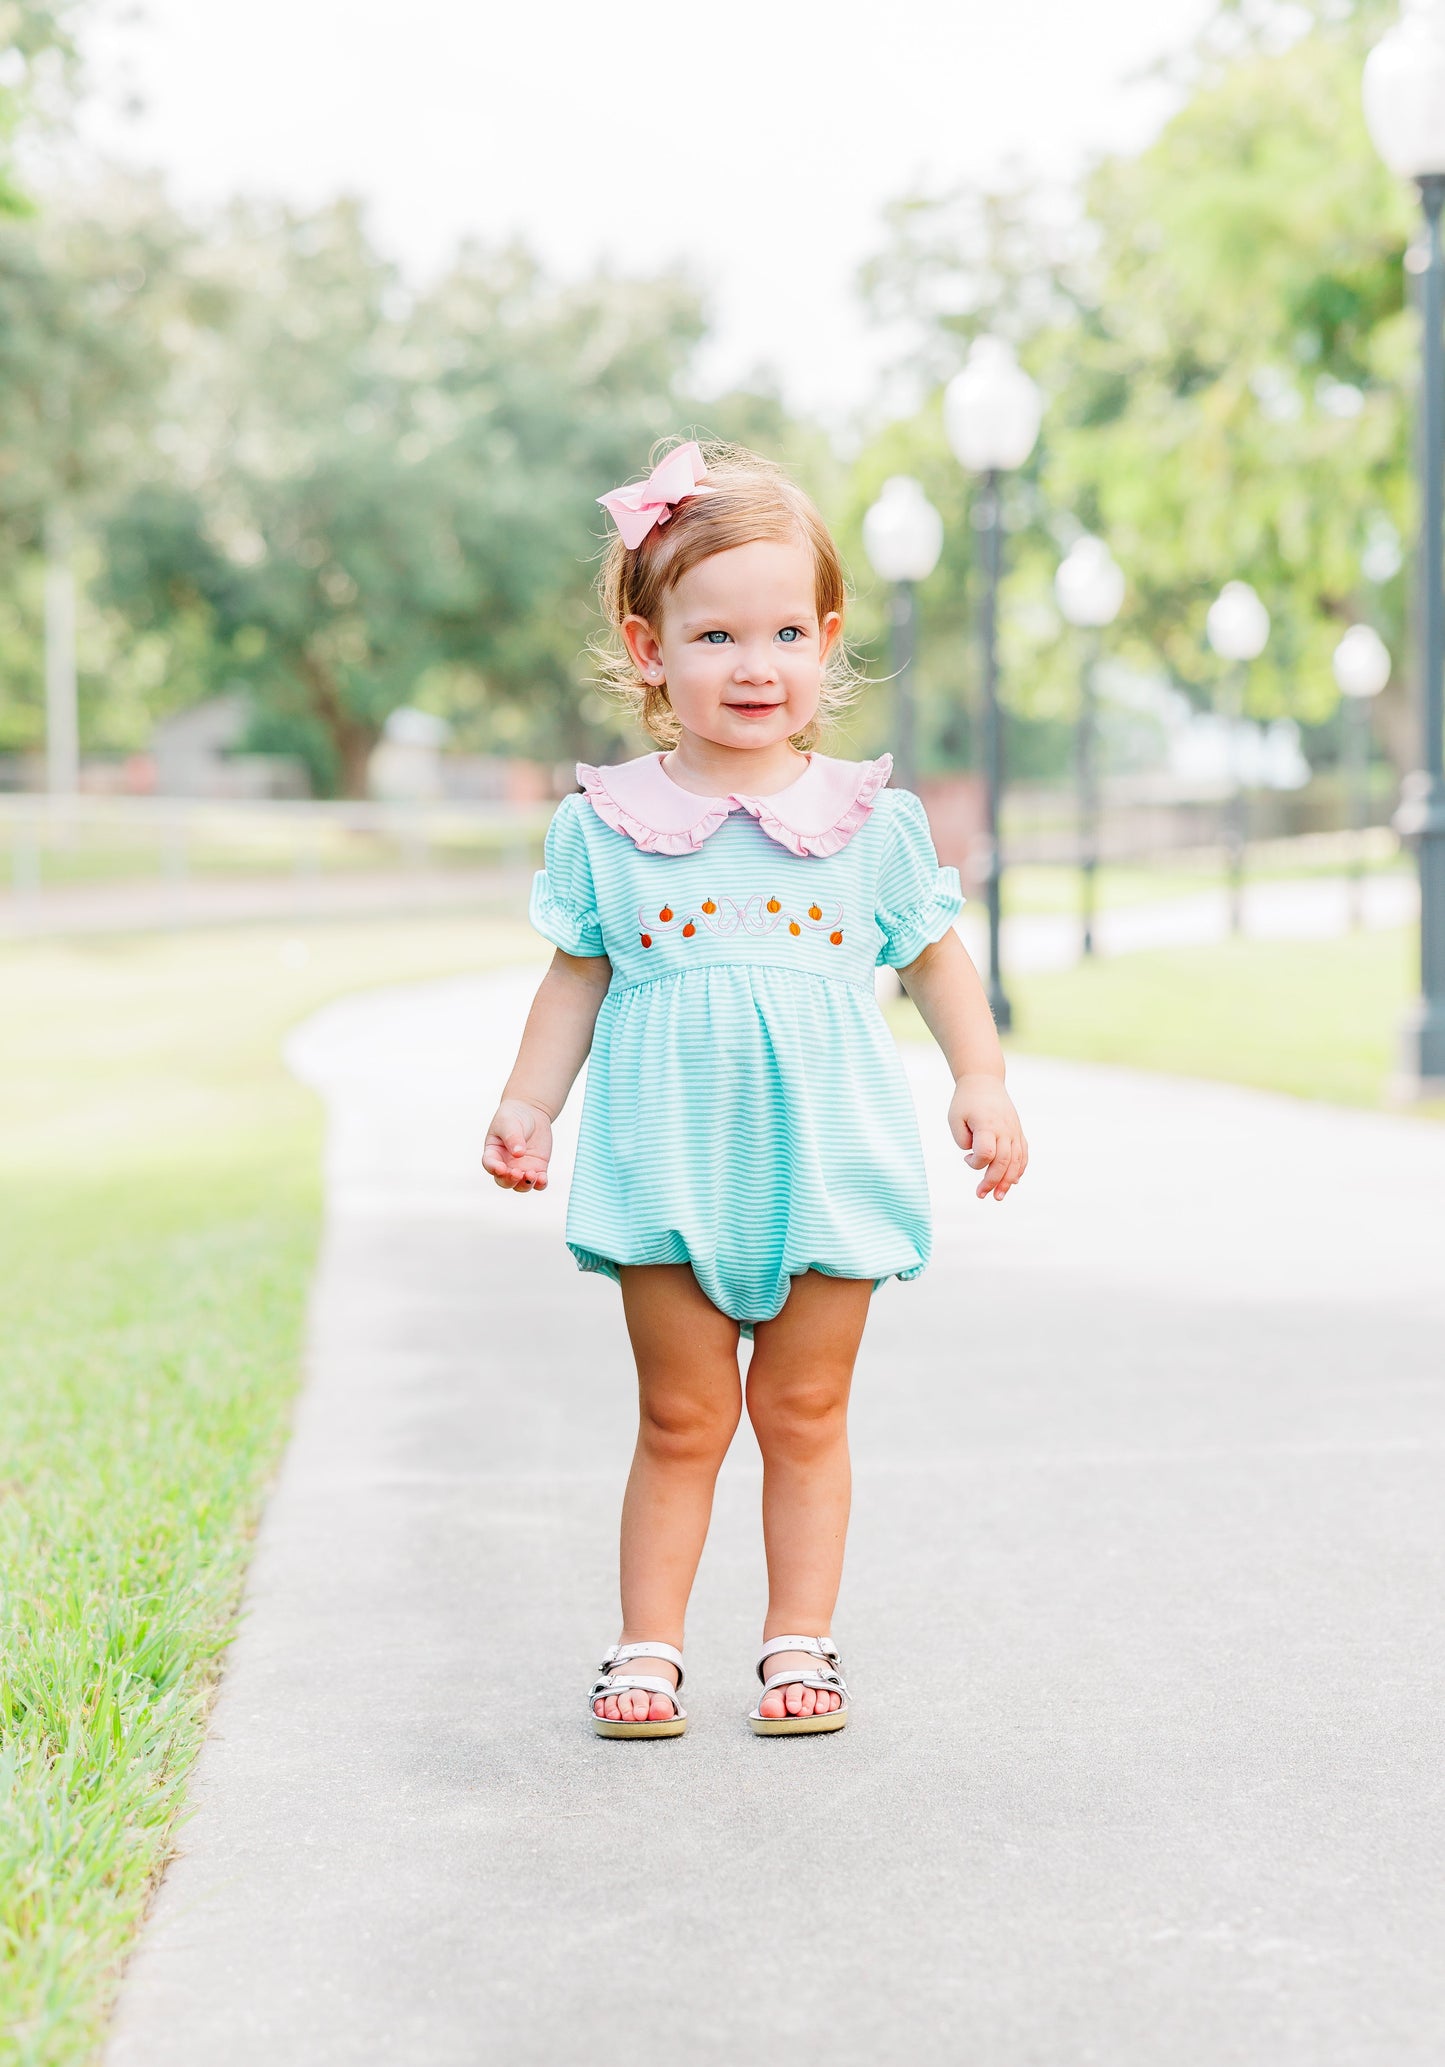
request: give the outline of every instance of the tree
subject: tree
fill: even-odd
[[[30,202],[16,175],[13,159],[14,146],[19,133],[62,105],[75,81],[79,61],[73,27],[82,9],[76,0],[0,0],[0,215],[29,213]]]
[[[1367,142],[1359,109],[1359,68],[1383,9],[1363,8],[1318,7],[1307,33],[1298,34],[1299,8],[1224,6],[1187,62],[1187,101],[1146,152],[1103,161],[1086,184],[1076,227],[1020,197],[987,207],[957,196],[904,209],[873,276],[874,291],[913,313],[942,372],[975,330],[999,324],[1015,337],[1050,398],[1042,440],[1028,474],[1015,486],[1014,609],[1004,629],[1020,661],[1008,674],[1034,711],[1063,710],[1073,661],[1061,627],[1047,633],[1047,582],[1072,526],[1104,532],[1131,579],[1115,642],[1205,700],[1218,678],[1203,638],[1203,613],[1225,579],[1244,574],[1263,592],[1276,623],[1268,652],[1250,675],[1255,709],[1324,722],[1337,704],[1327,656],[1347,620],[1369,615],[1401,654],[1401,585],[1393,576],[1372,587],[1361,572],[1365,546],[1408,527],[1406,379],[1414,348],[1401,288],[1411,206]],[[1405,704],[1402,668],[1383,714],[1398,734]]]
[[[580,658],[590,624],[587,590],[602,528],[591,498],[631,471],[653,438],[672,426],[676,379],[702,328],[695,297],[675,278],[640,284],[601,276],[576,288],[555,289],[522,251],[470,252],[415,306],[367,241],[356,208],[343,204],[311,215],[234,209],[223,235],[194,259],[217,301],[176,361],[163,460],[108,525],[106,595],[143,632],[201,626],[214,681],[245,681],[269,742],[284,738],[307,753],[320,786],[361,793],[369,754],[390,709],[416,697],[472,733],[553,758],[608,736],[607,713],[584,710]]]
[[[74,615],[73,545],[111,499],[123,492],[145,463],[151,427],[168,368],[164,335],[177,306],[177,264],[185,233],[147,184],[111,180],[103,191],[60,195],[35,217],[0,222],[0,539],[5,549],[0,574],[0,745],[34,746],[43,732],[40,679],[50,673],[52,711],[69,735],[73,728],[74,683],[69,648]],[[41,597],[51,636],[48,662],[42,663]]]

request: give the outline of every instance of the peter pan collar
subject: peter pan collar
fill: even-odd
[[[641,851],[677,855],[698,849],[738,808],[749,812],[768,836],[799,857],[826,857],[839,851],[866,821],[893,768],[891,754],[870,762],[847,761],[812,752],[807,770],[784,790],[763,797],[738,792],[711,798],[684,790],[663,770],[661,751],[610,767],[577,764],[577,778],[599,817],[611,828],[629,837]]]

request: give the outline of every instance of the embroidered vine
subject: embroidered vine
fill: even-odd
[[[815,900],[804,907],[788,908],[779,898],[758,893],[741,900],[730,897],[706,898],[694,906],[674,907],[667,903],[658,908],[638,906],[637,916],[642,947],[651,948],[659,938],[675,934],[689,941],[698,935],[700,928],[723,938],[734,934],[768,935],[781,928],[794,937],[820,933],[834,946],[843,943],[843,905],[835,900],[825,905]]]

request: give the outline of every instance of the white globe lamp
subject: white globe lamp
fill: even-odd
[[[896,475],[886,480],[878,497],[863,519],[863,544],[876,574],[892,586],[889,611],[895,702],[895,771],[900,787],[914,788],[917,780],[917,718],[913,676],[917,621],[915,584],[928,578],[938,563],[943,543],[943,520],[915,478]]]

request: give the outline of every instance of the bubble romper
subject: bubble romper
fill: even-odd
[[[530,902],[533,925],[571,956],[607,956],[613,970],[593,1036],[565,1235],[579,1268],[618,1277],[619,1265],[689,1264],[707,1298],[747,1332],[782,1309],[793,1277],[810,1271],[856,1279],[915,1278],[927,1265],[931,1243],[929,1201],[914,1108],[894,1041],[875,999],[875,965],[906,966],[950,928],[963,903],[956,869],[940,869],[919,798],[886,786],[892,758],[856,764],[815,753],[796,782],[772,796],[696,796],[674,783],[655,753],[615,767],[577,767],[583,793],[565,798],[552,821]]]

